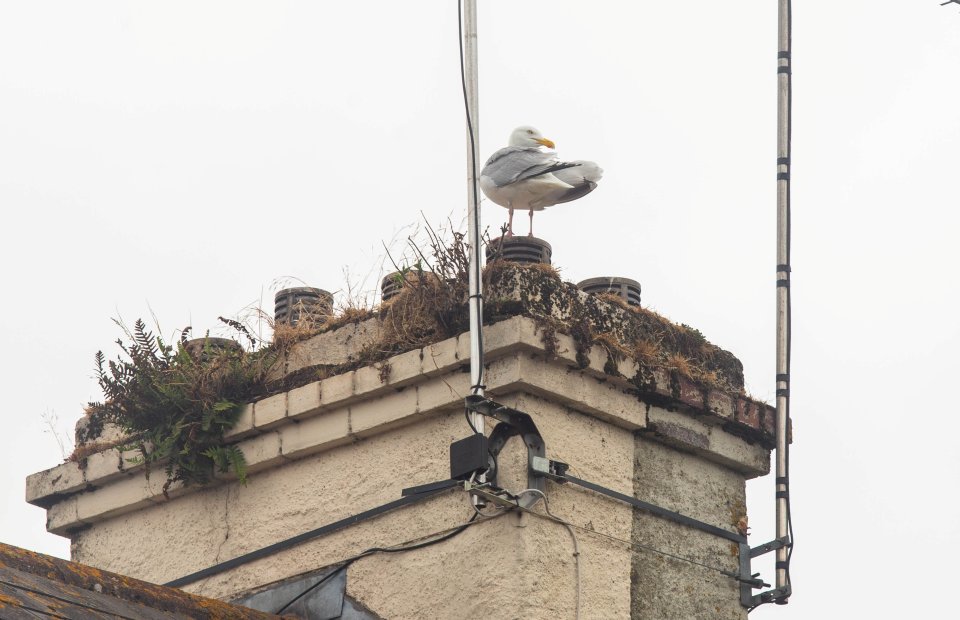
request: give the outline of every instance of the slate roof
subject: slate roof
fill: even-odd
[[[190,594],[178,589],[161,586],[65,560],[0,543],[0,618],[7,620],[32,620],[40,618],[59,618],[93,620],[123,618],[133,620],[217,620],[221,619],[252,620],[276,619],[280,616]]]

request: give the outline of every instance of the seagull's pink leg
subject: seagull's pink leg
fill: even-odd
[[[528,236],[532,237],[533,236],[532,227],[533,216],[534,212],[533,209],[530,209],[529,214],[530,224]]]
[[[514,210],[512,207],[508,207],[509,213],[508,227],[507,236],[513,236],[512,225],[513,218],[514,214]]]

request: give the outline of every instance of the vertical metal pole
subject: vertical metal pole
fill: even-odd
[[[779,0],[778,107],[777,158],[777,297],[776,308],[777,322],[776,371],[777,375],[776,426],[776,537],[781,540],[789,535],[788,488],[788,418],[790,342],[789,330],[790,238],[790,222],[791,92],[791,11],[790,0]],[[776,551],[776,589],[783,589],[789,596],[789,586],[787,566],[789,548],[785,546]]]
[[[469,292],[470,336],[471,340],[470,355],[471,384],[474,394],[483,395],[482,380],[482,356],[480,331],[482,327],[482,284],[480,276],[482,265],[479,201],[476,176],[478,168],[479,117],[478,94],[477,11],[476,0],[463,0],[464,75],[469,122],[467,129],[468,200],[468,240],[470,252],[469,277]],[[480,433],[484,433],[484,417],[472,410],[469,414],[474,427]]]

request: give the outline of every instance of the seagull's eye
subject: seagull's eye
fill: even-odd
[[[531,135],[533,135],[534,132],[531,130],[527,130],[527,133]]]

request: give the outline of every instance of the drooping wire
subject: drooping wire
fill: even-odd
[[[324,583],[348,568],[355,561],[365,556],[361,554],[347,560],[338,567],[326,575],[317,582],[309,587],[289,601],[274,613],[279,616],[292,605],[312,591],[319,587]]]
[[[398,553],[422,548],[446,541],[458,535],[471,526],[478,523],[477,519],[480,514],[475,512],[465,524],[432,534],[437,537],[423,542],[400,546],[388,547],[373,547],[342,561],[340,565],[322,578],[317,582],[304,590],[286,603],[279,609],[273,613],[279,615],[299,600],[337,575],[358,560],[376,553]],[[483,520],[489,520],[501,515],[497,514]]]
[[[575,615],[576,620],[580,620],[581,614],[582,586],[581,567],[581,554],[578,540],[574,528],[573,524],[555,515],[550,511],[548,499],[545,493],[538,489],[531,488],[521,492],[519,495],[526,493],[533,493],[539,495],[543,500],[545,513],[554,521],[565,526],[571,536],[573,543],[575,563],[576,594]]]
[[[473,229],[479,238],[480,230],[479,185],[478,187],[476,152],[477,152],[475,131],[471,114],[466,82],[466,75],[463,36],[463,0],[458,0],[458,36],[461,82],[465,113],[470,142],[471,190],[473,206]],[[471,295],[470,303],[477,303],[478,324],[475,336],[478,343],[478,358],[477,362],[479,370],[477,384],[472,386],[473,393],[477,393],[483,388],[483,376],[484,372],[483,357],[484,352],[482,331],[483,321],[483,296],[478,292],[476,299]],[[470,249],[474,256],[473,265],[474,271],[473,275],[480,289],[482,272],[480,265],[480,245],[470,238]],[[468,423],[475,432],[477,432],[467,412]]]
[[[590,528],[566,521],[550,513],[542,514],[527,508],[524,508],[518,504],[518,508],[533,515],[568,525],[589,535],[593,535],[604,538],[635,548],[648,551],[710,570],[732,578],[737,579],[738,575],[734,572],[679,555],[648,545],[628,540]],[[520,493],[521,495],[531,489]]]

